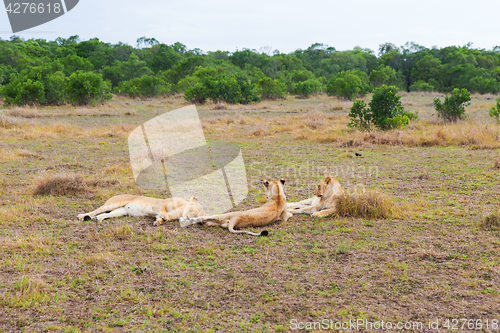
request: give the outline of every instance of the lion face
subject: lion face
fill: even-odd
[[[186,206],[182,215],[183,218],[194,218],[198,217],[205,216],[205,214],[202,206],[198,203],[197,198],[193,196],[188,202]]]
[[[332,176],[328,176],[321,180],[317,187],[315,191],[315,195],[320,198],[326,196],[333,194],[333,192],[343,192],[341,187],[340,184],[337,179],[330,177]]]
[[[282,178],[278,181],[273,181],[263,180],[263,185],[265,186],[266,190],[265,195],[266,193],[266,199],[269,200],[276,197],[281,195],[286,201],[286,199],[283,187],[286,181],[286,180]]]

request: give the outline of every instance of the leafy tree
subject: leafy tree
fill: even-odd
[[[175,87],[175,91],[178,92],[185,92],[191,87],[192,87],[201,82],[200,78],[194,75],[190,75],[180,80]]]
[[[45,102],[45,94],[43,84],[39,81],[34,81],[31,79],[25,77],[27,76],[19,76],[15,77],[13,73],[11,78],[10,83],[2,87],[1,94],[5,97],[4,103],[7,105],[29,105],[40,104]]]
[[[238,84],[239,84],[242,96],[241,100],[239,102],[243,104],[246,104],[254,102],[261,102],[260,98],[256,95],[256,84],[252,83],[248,77],[244,74],[238,73],[236,73],[236,79]]]
[[[151,69],[156,72],[160,71],[164,71],[169,69],[176,65],[183,57],[170,46],[163,44],[161,44],[154,48],[155,53],[150,63]]]
[[[312,78],[305,81],[298,82],[293,84],[292,93],[302,98],[307,98],[313,94],[314,94],[318,93],[321,86],[321,82],[317,79],[312,79]]]
[[[264,77],[258,81],[257,86],[258,92],[262,99],[270,99],[268,100],[282,99],[286,97],[286,86],[282,83],[277,80],[274,80],[268,77]]]
[[[63,72],[59,71],[48,75],[45,81],[45,85],[44,87],[46,100],[46,104],[51,105],[61,105],[67,102],[67,96],[66,91],[67,87],[68,79]]]
[[[216,74],[217,70],[213,68],[211,69],[200,69],[196,71],[195,75],[202,76],[201,83],[197,83],[185,91],[185,100],[193,101],[200,104],[205,102],[208,97],[215,102],[223,101],[224,102],[233,104],[240,103],[245,104],[256,101],[260,101],[259,97],[255,94],[256,86],[244,75],[240,74],[224,73]]]
[[[64,66],[63,71],[66,76],[70,75],[78,70],[85,71],[91,71],[95,68],[94,67],[91,62],[87,59],[80,57],[76,55],[69,55],[65,57],[57,60]]]
[[[421,81],[429,83],[430,79],[438,80],[443,69],[443,67],[440,60],[429,54],[423,57],[418,61],[416,62],[415,66],[411,71],[411,78],[414,82]]]
[[[374,127],[384,130],[396,128],[406,127],[411,119],[417,119],[417,114],[405,111],[400,100],[401,96],[397,95],[398,90],[397,87],[384,85],[375,89],[368,108],[364,102],[359,100],[354,102],[349,115],[351,121],[348,126],[358,128],[362,130],[370,129]]]
[[[410,91],[434,91],[435,89],[436,88],[432,85],[424,81],[420,80],[419,80],[415,82],[410,86]]]
[[[369,91],[369,87],[367,81],[367,75],[363,72],[357,71],[353,71],[349,70],[349,71],[342,72],[338,75],[330,79],[327,84],[326,91],[328,95],[332,96],[336,96],[347,99],[352,100],[367,93]]]
[[[94,104],[111,99],[112,95],[109,93],[110,85],[103,80],[101,74],[90,72],[77,71],[69,77],[67,89],[66,89],[68,97],[72,104],[77,105],[83,105]]]
[[[490,78],[482,76],[480,77],[475,77],[471,79],[470,83],[472,91],[478,92],[481,94],[491,93],[493,94],[498,93],[498,92],[500,88],[499,84],[495,78]]]
[[[187,89],[184,95],[185,100],[190,101],[197,104],[203,104],[205,103],[208,96],[207,88],[205,87],[203,83],[199,82],[192,86]]]
[[[148,75],[144,75],[144,76],[127,81],[120,82],[119,86],[115,87],[114,91],[119,94],[123,94],[127,95],[131,97],[151,97],[158,96],[164,94],[168,94],[172,92],[171,86],[157,76]]]
[[[470,103],[470,92],[466,89],[460,89],[456,88],[451,92],[450,96],[445,96],[444,103],[438,98],[434,98],[434,107],[438,113],[438,117],[442,117],[444,119],[448,121],[455,122],[461,119],[465,119],[465,109]]]
[[[391,85],[399,87],[404,86],[402,78],[398,74],[395,70],[388,66],[379,65],[379,67],[371,72],[369,76],[370,83],[375,87],[379,87],[382,85]]]

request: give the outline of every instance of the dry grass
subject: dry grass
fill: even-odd
[[[23,118],[35,118],[40,116],[40,112],[39,114],[37,107],[15,107],[7,111],[8,116]]]
[[[102,265],[107,265],[111,263],[115,258],[115,256],[108,251],[104,252],[102,252],[85,256],[84,260],[85,264],[93,266]]]
[[[498,213],[492,213],[487,216],[484,219],[481,223],[480,226],[484,229],[495,229],[495,230],[500,228],[500,214]]]
[[[227,108],[226,104],[222,103],[219,102],[219,103],[214,104],[212,108],[212,110],[226,110]]]
[[[494,160],[493,169],[499,170],[500,168],[500,159],[498,158]]]
[[[4,304],[13,307],[22,307],[35,306],[41,302],[47,301],[48,297],[46,293],[49,289],[46,283],[41,279],[37,277],[30,277],[22,276],[21,279],[12,284],[11,291],[0,295],[0,304]]]
[[[270,238],[231,234],[224,229],[199,226],[182,229],[177,221],[154,228],[152,218],[125,217],[103,221],[77,222],[76,215],[95,209],[111,196],[128,193],[164,198],[165,191],[138,188],[133,181],[126,138],[128,129],[184,103],[180,97],[147,100],[114,99],[119,116],[18,119],[22,125],[0,127],[0,148],[15,155],[13,160],[1,162],[0,227],[0,317],[0,332],[156,331],[289,332],[291,317],[303,321],[320,321],[325,318],[340,322],[364,318],[371,321],[420,321],[451,318],[499,318],[499,227],[480,228],[477,224],[500,205],[500,173],[492,167],[499,154],[493,150],[470,148],[488,143],[482,132],[486,125],[495,130],[496,126],[481,117],[487,114],[487,99],[479,100],[470,120],[459,124],[477,131],[477,141],[454,147],[424,147],[418,140],[409,148],[401,138],[406,132],[430,137],[443,145],[464,136],[457,127],[436,122],[430,112],[399,134],[392,133],[381,143],[383,133],[359,133],[348,128],[346,110],[337,99],[318,96],[310,100],[293,99],[241,106],[228,106],[227,110],[198,109],[208,142],[221,140],[241,145],[249,184],[248,197],[237,206],[243,210],[259,206],[265,199],[259,179],[286,177],[288,199],[311,197],[311,190],[326,169],[337,176],[347,192],[352,188],[381,189],[376,193],[351,198],[351,213],[319,219],[298,215],[286,222],[277,222],[269,226]],[[57,175],[66,172],[80,175],[89,192],[73,196],[32,196],[35,182],[30,175]],[[406,95],[408,105],[419,110],[431,104],[432,96]],[[38,109],[40,113],[67,113],[79,110],[63,107]],[[331,136],[339,139],[323,145],[319,139]],[[127,117],[122,115],[136,108],[137,116]],[[341,148],[349,143],[366,149]],[[362,172],[362,168],[377,168],[377,172]],[[354,151],[362,152],[362,157],[354,157]]]
[[[110,236],[119,240],[126,240],[130,238],[134,233],[133,228],[129,225],[128,224],[124,224],[124,225],[117,226],[111,229],[109,233]]]
[[[36,235],[32,235],[34,236],[29,236],[21,238],[8,239],[0,244],[2,248],[8,251],[20,251],[24,253],[29,253],[33,254],[38,253],[46,253],[50,250],[49,241],[40,237]]]
[[[47,175],[42,175],[36,178],[33,187],[33,195],[52,196],[74,196],[89,192],[90,190],[88,187],[86,182],[81,175],[75,174],[67,174],[53,175],[45,174]]]
[[[8,129],[18,127],[23,125],[25,123],[24,122],[14,118],[1,114],[0,115],[0,128],[3,129]]]
[[[2,135],[6,137],[16,136],[24,140],[47,139],[56,139],[62,137],[68,137],[72,138],[81,137],[117,137],[126,138],[129,134],[136,126],[128,124],[114,124],[107,126],[98,126],[86,128],[71,124],[57,121],[49,124],[31,123],[32,122],[17,123],[6,123],[6,131],[0,132],[0,136]]]
[[[205,128],[211,132],[219,132],[230,131],[233,136],[241,139],[255,137],[274,137],[279,134],[290,134],[296,139],[322,143],[334,143],[342,147],[350,146],[391,145],[402,145],[412,147],[447,146],[459,146],[488,149],[500,148],[500,126],[496,124],[482,123],[474,121],[467,121],[453,124],[427,121],[412,122],[408,128],[399,130],[380,131],[376,130],[365,132],[347,128],[350,119],[345,115],[330,114],[320,111],[311,111],[298,116],[288,116],[270,118],[239,116],[240,120],[236,122],[232,119],[218,117],[210,119],[205,122]]]
[[[399,213],[398,205],[393,198],[388,195],[375,190],[367,190],[360,193],[346,193],[344,197],[342,197],[338,205],[338,216],[348,216],[375,219],[397,217]]]
[[[27,149],[4,149],[0,148],[0,161],[10,161],[25,157],[32,157],[40,159],[44,158],[43,157],[35,152],[32,151]]]

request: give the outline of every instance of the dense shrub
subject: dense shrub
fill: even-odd
[[[451,92],[450,96],[445,96],[444,103],[438,98],[434,98],[434,107],[438,113],[438,117],[442,117],[444,119],[448,121],[454,122],[458,120],[466,118],[465,113],[465,109],[470,103],[470,92],[466,89],[461,89],[456,88]]]
[[[94,104],[108,100],[113,96],[109,93],[110,89],[110,84],[103,81],[102,76],[103,75],[92,72],[86,72],[78,71],[70,76],[68,82],[67,91],[68,99],[75,105],[83,105]]]
[[[187,89],[184,95],[185,100],[198,104],[203,104],[205,103],[208,96],[207,92],[207,88],[202,84],[204,83],[199,82],[192,86]]]
[[[63,72],[59,71],[54,73],[47,76],[44,89],[45,90],[46,104],[51,105],[61,105],[67,102],[67,96],[66,92],[68,79]]]
[[[257,84],[257,90],[262,99],[268,99],[273,100],[278,99],[282,99],[286,97],[286,86],[282,83],[277,80],[274,80],[268,77],[266,77],[259,80]]]
[[[369,76],[369,80],[373,87],[377,88],[383,85],[393,85],[399,87],[405,86],[403,81],[400,76],[401,74],[394,69],[388,66],[381,65],[376,69],[371,72]],[[365,72],[360,72],[363,73]]]
[[[292,93],[293,94],[297,95],[302,98],[307,98],[310,96],[319,92],[321,86],[321,82],[317,79],[307,79],[309,80],[298,82],[293,84]]]
[[[246,104],[256,101],[260,101],[260,98],[255,94],[256,86],[245,75],[237,74],[230,74],[222,73],[215,76],[215,72],[203,73],[203,78],[200,83],[197,83],[186,90],[185,95],[185,99],[196,103],[204,103],[208,97],[214,102],[223,102],[233,104],[239,103]]]
[[[326,91],[328,95],[332,96],[336,96],[350,100],[352,100],[367,93],[369,91],[369,87],[367,82],[365,73],[361,74],[357,72],[348,70],[348,71],[342,72],[328,81]]]
[[[432,85],[428,83],[421,80],[419,80],[415,82],[410,86],[410,91],[434,91],[435,89],[436,88]]]
[[[45,93],[43,85],[41,82],[30,79],[25,76],[20,75],[16,77],[13,73],[11,77],[10,83],[2,87],[2,89],[0,92],[4,98],[4,103],[7,105],[29,105],[40,104],[45,102]]]
[[[375,127],[384,130],[396,128],[401,128],[407,126],[410,120],[417,119],[417,115],[408,111],[405,111],[400,100],[401,96],[397,95],[398,90],[396,87],[384,85],[375,89],[368,108],[363,101],[359,100],[354,102],[349,115],[351,121],[348,126],[358,128],[362,130],[367,130]]]
[[[114,92],[120,94],[127,95],[131,97],[152,97],[161,95],[166,94],[170,94],[172,91],[171,85],[167,84],[166,82],[155,76],[148,75],[144,75],[144,76],[127,81],[120,82],[118,87],[115,87]]]
[[[494,118],[498,121],[500,121],[500,99],[499,97],[496,101],[496,106],[492,107],[489,112],[489,115]]]

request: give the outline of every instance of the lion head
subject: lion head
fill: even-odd
[[[319,183],[315,191],[315,195],[320,198],[323,199],[329,199],[338,196],[343,195],[344,193],[338,180],[330,176],[328,176],[319,182]]]
[[[205,212],[204,212],[203,208],[194,195],[193,197],[191,197],[186,206],[183,212],[182,217],[183,218],[194,218],[198,217],[205,216]]]
[[[284,202],[286,201],[286,197],[284,191],[284,185],[286,181],[283,177],[278,181],[273,181],[263,180],[263,185],[265,186],[266,190],[265,194],[268,201],[272,199],[279,200]]]

